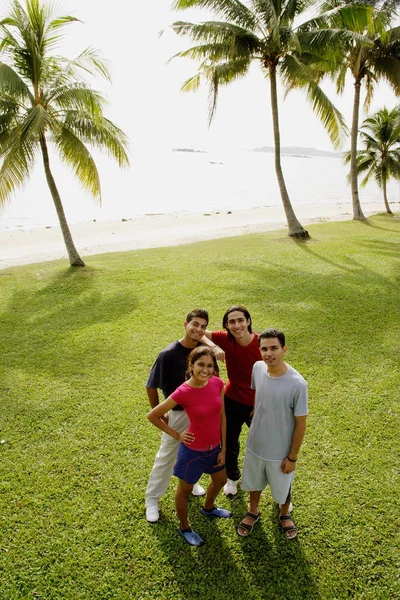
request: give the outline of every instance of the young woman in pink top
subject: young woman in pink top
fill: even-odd
[[[213,350],[204,346],[194,348],[188,358],[188,380],[180,386],[164,401],[150,411],[148,418],[154,425],[180,442],[177,460],[173,472],[179,479],[175,500],[177,514],[180,521],[179,532],[190,545],[197,546],[204,544],[204,540],[190,527],[187,512],[188,499],[194,485],[204,472],[211,475],[211,481],[208,488],[204,506],[201,510],[202,514],[212,517],[228,518],[232,515],[230,511],[216,507],[214,503],[219,492],[227,481],[225,466],[226,426],[223,385],[222,379],[213,375],[218,368]],[[190,422],[188,429],[181,433],[169,427],[165,414],[178,404],[184,407],[188,415]]]

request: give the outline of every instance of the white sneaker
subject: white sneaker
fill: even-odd
[[[291,513],[293,509],[293,506],[291,502],[290,501],[289,508],[288,512]],[[281,508],[282,505],[280,503],[279,507]]]
[[[197,483],[193,485],[192,495],[195,496],[204,496],[205,494],[206,493],[204,488]]]
[[[230,496],[235,496],[237,493],[237,485],[239,480],[232,480],[228,479],[227,482],[224,487],[224,491],[225,495]]]
[[[158,505],[151,505],[146,508],[146,520],[149,522],[154,523],[158,521],[159,517],[159,510]]]

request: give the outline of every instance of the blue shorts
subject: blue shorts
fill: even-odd
[[[204,451],[199,451],[191,449],[182,443],[181,443],[178,451],[177,460],[173,472],[175,476],[189,484],[195,484],[200,478],[203,473],[212,474],[224,469],[226,465],[216,466],[217,462],[217,458],[220,451],[220,445],[210,450]]]

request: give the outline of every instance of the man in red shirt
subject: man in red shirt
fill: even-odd
[[[241,475],[238,464],[240,445],[239,439],[243,424],[250,426],[254,403],[254,392],[251,388],[251,376],[254,363],[261,359],[257,334],[252,332],[251,315],[245,306],[237,305],[229,308],[224,315],[223,320],[224,331],[206,331],[205,336],[213,342],[216,357],[220,359],[225,357],[228,379],[225,388],[225,408],[227,424],[226,449],[226,468],[228,480],[224,488],[224,493],[229,496],[237,495],[237,484]],[[223,353],[219,352],[217,347],[223,350]]]

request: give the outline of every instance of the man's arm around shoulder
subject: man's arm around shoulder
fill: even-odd
[[[225,353],[217,344],[213,343],[212,338],[213,331],[206,330],[204,335],[201,339],[199,344],[207,346],[212,349],[213,349],[213,351],[217,360],[219,360],[223,362],[225,361]]]

